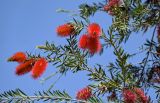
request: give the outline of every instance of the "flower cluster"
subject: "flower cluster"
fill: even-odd
[[[87,87],[85,88],[84,88],[81,90],[77,92],[77,94],[76,98],[80,100],[85,100],[89,99],[92,95],[92,91],[91,88]]]
[[[144,93],[140,88],[133,88],[133,90],[128,89],[124,89],[123,91],[123,95],[125,103],[136,103],[136,101],[140,102],[141,103],[147,103],[148,102],[148,98],[147,97]]]
[[[69,23],[67,23],[62,25],[61,25],[57,27],[56,31],[59,36],[64,37],[74,34],[74,32],[75,30],[73,25]]]
[[[83,34],[80,38],[79,43],[79,47],[83,49],[88,49],[91,54],[93,54],[99,52],[101,49],[101,44],[99,38],[99,37],[101,33],[101,29],[99,25],[95,23],[91,23],[93,24],[89,24],[87,30],[88,33],[87,34]]]
[[[115,13],[112,12],[112,8],[120,5],[121,3],[122,5],[122,1],[120,0],[109,0],[108,5],[107,3],[104,7],[104,10],[109,12],[109,14],[113,15]]]
[[[46,69],[48,63],[46,59],[44,58],[27,58],[26,54],[22,52],[18,52],[16,53],[7,60],[10,61],[14,61],[19,63],[19,64],[16,68],[15,74],[16,73],[18,75],[22,75],[27,73],[31,71],[32,72],[32,76],[35,80],[36,79],[42,75]]]
[[[83,34],[80,38],[79,43],[79,47],[83,49],[88,49],[91,55],[92,54],[99,52],[101,50],[101,46],[100,42],[99,37],[101,33],[101,29],[99,25],[96,23],[91,23],[93,24],[89,24],[87,28],[87,34]],[[68,23],[58,26],[56,30],[58,35],[62,37],[66,37],[75,33],[75,31],[74,27],[71,23]]]

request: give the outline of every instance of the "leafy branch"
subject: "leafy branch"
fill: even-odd
[[[145,81],[142,79],[145,71],[145,68],[147,64],[149,56],[153,46],[153,42],[155,41],[153,41],[156,29],[156,26],[153,31],[152,37],[151,38],[151,42],[149,46],[149,50],[147,51],[147,55],[145,59],[144,58],[144,63],[140,77],[139,82],[141,81]]]
[[[38,48],[43,50],[48,53],[49,53],[47,57],[49,62],[53,63],[53,65],[58,65],[55,67],[59,68],[60,73],[64,73],[68,71],[68,69],[73,70],[71,71],[75,72],[82,69],[83,71],[83,64],[86,62],[85,57],[86,56],[88,55],[85,53],[81,53],[81,51],[78,47],[77,44],[77,40],[73,36],[68,39],[67,38],[68,45],[62,46],[64,47],[60,46],[57,47],[53,44],[49,44],[47,41],[46,44],[43,46],[38,46]]]
[[[94,97],[92,97],[87,100],[79,100],[71,98],[65,91],[61,92],[59,90],[53,91],[44,91],[40,92],[40,91],[34,94],[36,95],[32,96],[29,96],[19,89],[14,90],[16,91],[12,90],[8,91],[1,94],[0,95],[0,102],[3,103],[7,103],[5,102],[9,103],[13,102],[18,103],[24,103],[22,102],[29,103],[34,103],[35,101],[39,101],[48,102],[46,103],[51,102],[57,102],[55,103],[59,102],[58,103],[62,102],[71,103],[71,102],[78,103],[103,103],[101,99],[93,96]]]

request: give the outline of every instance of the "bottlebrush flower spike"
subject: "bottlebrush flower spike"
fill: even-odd
[[[124,98],[124,102],[127,103],[135,103],[137,99],[137,98],[136,94],[131,91],[132,90],[124,89],[122,94]]]
[[[32,76],[35,80],[36,79],[41,76],[46,69],[46,68],[48,64],[47,60],[44,58],[39,58],[35,63],[32,69]]]
[[[21,63],[25,61],[26,59],[27,58],[25,53],[23,52],[18,52],[14,54],[14,55],[9,58],[8,57],[8,61],[15,61]]]
[[[80,100],[85,100],[89,99],[92,95],[92,91],[91,88],[87,87],[85,88],[84,88],[81,90],[77,92],[76,98]]]
[[[89,37],[88,42],[88,49],[91,54],[93,54],[99,52],[100,52],[101,48],[101,44],[98,38],[95,38]]]
[[[27,73],[31,71],[34,64],[35,63],[35,59],[29,59],[31,60],[27,60],[23,63],[19,64],[16,68],[16,72],[14,72],[18,75],[22,75]]]
[[[99,37],[101,33],[101,29],[99,25],[100,24],[94,23],[90,24],[89,24],[88,28],[86,29],[88,29],[88,33],[91,37],[95,38]]]
[[[59,36],[63,37],[68,36],[74,33],[75,30],[72,24],[66,23],[68,24],[64,24],[57,27],[56,31]]]
[[[79,42],[79,47],[83,49],[86,49],[87,47],[89,36],[85,34],[81,36]]]
[[[147,103],[148,102],[148,98],[144,93],[144,91],[139,88],[134,88],[134,92],[137,94],[138,100],[142,103]]]
[[[122,0],[109,0],[108,4],[104,6],[104,10],[109,11],[112,7],[121,5],[122,4],[123,4]]]

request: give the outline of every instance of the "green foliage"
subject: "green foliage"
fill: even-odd
[[[107,77],[106,78],[106,73],[105,72],[99,64],[99,68],[96,68],[96,66],[88,76],[90,76],[90,79],[88,80],[101,81],[105,81]]]
[[[104,103],[100,98],[94,97],[92,97],[88,99],[87,102],[88,103]]]
[[[93,82],[89,85],[93,92],[93,96],[86,101],[73,99],[65,92],[55,91],[47,91],[39,92],[35,93],[35,96],[29,96],[25,94],[25,93],[18,89],[14,91],[13,90],[0,94],[0,102],[32,102],[36,101],[51,102],[64,102],[68,103],[72,102],[79,103],[103,103],[99,96],[105,96],[106,94],[115,93],[119,97],[113,102],[123,102],[122,93],[123,89],[126,88],[140,87],[146,89],[154,88],[157,97],[157,101],[160,101],[160,90],[159,83],[151,82],[156,78],[160,79],[159,72],[155,72],[154,68],[160,66],[160,49],[160,42],[155,40],[156,30],[160,24],[160,2],[155,0],[123,0],[125,3],[118,5],[114,6],[108,11],[103,10],[104,5],[108,5],[108,1],[105,4],[101,3],[94,3],[91,5],[84,3],[79,6],[79,18],[77,19],[73,18],[69,23],[73,24],[75,31],[75,35],[70,35],[70,37],[66,38],[67,43],[64,45],[57,46],[53,43],[46,42],[44,46],[36,46],[41,50],[43,50],[46,55],[46,59],[56,67],[57,71],[55,74],[53,74],[46,79],[50,78],[56,74],[65,74],[69,71],[76,73],[79,71],[86,71],[88,74],[89,80]],[[93,57],[87,51],[79,49],[78,44],[78,37],[82,30],[86,28],[90,22],[89,17],[92,17],[98,11],[108,12],[112,12],[112,23],[109,28],[106,34],[102,28],[101,40],[104,42],[103,47],[109,48],[113,48],[113,54],[115,57],[115,61],[109,62],[107,66],[103,66],[99,64],[95,66],[94,64],[91,68],[88,64],[88,58]],[[146,41],[138,53],[129,54],[123,47],[127,42],[129,38],[132,33],[143,31],[144,33],[151,29],[153,26],[154,28],[151,39]],[[142,53],[147,55],[142,56],[142,60],[140,63],[136,64],[129,62],[130,58],[134,58],[136,55],[140,55]],[[36,56],[28,53],[29,58],[33,58],[40,57],[40,55]],[[59,9],[59,13],[60,12],[70,13],[70,11]],[[160,38],[157,36],[158,40]]]
[[[37,98],[38,96],[37,101],[42,100],[48,102],[46,101],[60,102],[66,101],[67,102],[71,101],[72,99],[65,91],[61,92],[58,90],[54,91],[48,91],[44,92],[46,91],[35,93],[35,95]]]
[[[25,99],[29,101],[30,101],[30,100],[26,94],[19,89],[14,90],[16,91],[11,90],[7,92],[5,92],[1,94],[0,95],[0,102],[5,103],[9,103],[13,102],[17,103],[25,101]],[[22,100],[22,98],[23,98],[23,99]]]
[[[16,91],[10,90],[12,91],[3,92],[5,93],[0,94],[0,102],[3,103],[12,103],[10,102],[19,103],[33,103],[37,101],[40,101],[48,103],[48,102],[61,103],[65,102],[66,103],[72,103],[70,102],[75,103],[104,103],[100,98],[94,97],[94,96],[88,99],[87,101],[83,100],[72,99],[69,95],[69,94],[64,91],[62,92],[58,91],[60,90],[52,91],[41,91],[43,92],[38,91],[34,96],[29,96],[24,93],[24,92],[19,89],[14,90]]]
[[[93,6],[86,4],[82,4],[79,6],[80,12],[80,16],[84,18],[88,18],[89,16],[93,16],[97,11],[100,7],[101,9],[101,6],[99,6],[100,4],[99,5],[95,3],[93,3]]]
[[[52,62],[53,65],[56,65],[57,70],[59,67],[59,72],[61,73],[65,73],[69,70],[74,71],[72,72],[77,72],[78,70],[82,70],[84,69],[83,66],[86,62],[86,58],[85,58],[87,54],[86,52],[82,53],[81,54],[81,50],[80,50],[77,45],[77,41],[75,36],[71,36],[71,37],[67,39],[68,45],[63,46],[65,47],[59,46],[57,47],[53,44],[49,44],[47,41],[45,46],[38,46],[39,49],[42,49],[49,54],[48,55],[47,57],[49,62]]]

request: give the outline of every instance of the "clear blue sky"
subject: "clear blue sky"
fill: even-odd
[[[59,76],[55,76],[44,84],[43,85],[39,82],[41,78],[46,77],[53,72],[55,72],[55,67],[49,65],[46,71],[39,80],[35,80],[31,78],[30,73],[26,75],[22,76],[15,76],[15,68],[17,65],[17,63],[10,63],[6,62],[7,58],[13,54],[18,51],[28,51],[33,53],[39,53],[40,51],[35,48],[38,45],[43,45],[46,40],[53,42],[58,45],[65,43],[65,39],[58,37],[55,31],[57,26],[67,22],[67,21],[72,20],[71,16],[69,14],[57,13],[56,12],[57,9],[62,8],[70,10],[74,10],[78,9],[78,5],[86,2],[90,3],[98,0],[40,0],[0,0],[0,36],[1,34],[0,42],[1,46],[0,53],[0,92],[1,93],[6,90],[9,90],[19,88],[25,91],[26,93],[31,94],[38,90],[44,90],[48,88],[50,84],[56,80]],[[84,87],[89,83],[86,76],[87,72],[80,72],[76,74],[69,73],[64,77],[59,80],[53,89],[65,90],[71,94],[71,97],[75,95],[76,91]],[[101,64],[106,64],[110,61],[114,59],[114,57],[112,54],[111,49],[107,49],[102,56],[96,55],[92,58],[89,59],[89,64],[93,66],[97,62]],[[100,24],[106,32],[108,28],[112,21],[110,16],[105,13],[99,12],[96,13],[94,18],[91,18],[91,22],[96,22]],[[138,50],[138,48],[146,38],[145,38],[140,34],[134,34],[130,39],[127,46],[125,47],[126,51],[134,52]],[[136,62],[141,59],[138,57],[132,61]],[[152,34],[144,34],[148,37]],[[104,0],[99,0],[102,1]]]

